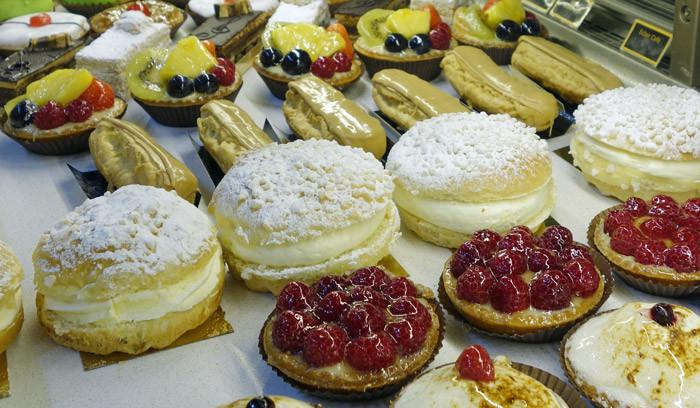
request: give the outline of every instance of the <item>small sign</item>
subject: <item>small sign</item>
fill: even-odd
[[[632,55],[639,59],[656,67],[664,56],[671,43],[672,37],[672,33],[669,32],[643,20],[636,19],[633,23],[626,37],[621,46],[621,51]]]
[[[576,29],[578,29],[594,6],[594,0],[557,0],[550,10],[549,15],[559,21]]]
[[[549,12],[556,0],[523,0],[524,4],[541,12],[545,14]]]

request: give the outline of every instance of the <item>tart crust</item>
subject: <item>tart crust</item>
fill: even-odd
[[[236,69],[234,83],[228,86],[220,87],[214,94],[203,94],[193,99],[188,98],[184,101],[179,99],[161,100],[145,100],[132,95],[132,98],[141,104],[145,104],[153,106],[164,107],[186,107],[198,105],[202,105],[212,100],[219,99],[223,99],[237,91],[242,87],[242,79],[240,73]]]

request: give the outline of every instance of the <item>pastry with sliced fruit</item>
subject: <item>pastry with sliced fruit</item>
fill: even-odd
[[[313,24],[303,23],[269,24],[262,38],[263,48],[254,62],[254,67],[266,84],[273,95],[280,99],[284,99],[290,81],[297,80],[309,75],[314,75],[338,89],[344,89],[359,79],[364,71],[363,63],[356,57],[346,29],[342,24],[334,23],[325,28]]]
[[[382,268],[373,266],[357,270],[346,276],[327,276],[310,285],[300,282],[291,282],[284,287],[278,296],[275,310],[270,314],[260,333],[260,351],[264,359],[284,380],[306,392],[321,394],[325,397],[337,399],[372,399],[391,393],[419,374],[433,359],[441,345],[444,330],[441,312],[430,289],[403,277],[391,277]]]
[[[442,20],[449,25],[452,25],[454,13],[457,8],[471,4],[473,0],[410,0],[410,9],[423,9],[429,6],[433,7],[437,12]]]
[[[492,335],[527,342],[542,342],[558,340],[576,323],[595,312],[610,295],[612,281],[608,264],[596,251],[573,241],[571,230],[561,226],[549,226],[538,236],[527,227],[518,226],[501,235],[491,230],[481,230],[474,233],[473,238],[461,245],[445,264],[440,281],[440,288],[444,295],[442,300],[445,307],[472,326]]]
[[[518,38],[525,35],[546,37],[548,32],[533,13],[525,11],[520,0],[488,0],[483,8],[476,4],[466,7],[461,7],[456,10],[452,26],[454,38],[461,44],[481,48],[499,65],[508,65],[516,47]]]
[[[425,372],[410,384],[403,388],[390,404],[390,408],[443,408],[447,407],[474,408],[519,408],[526,407],[549,408],[565,408],[578,398],[567,393],[567,400],[550,388],[555,386],[560,390],[564,382],[550,374],[536,368],[512,362],[506,356],[498,356],[492,360],[487,350],[482,346],[477,344],[465,348],[454,363],[445,364]]]
[[[622,204],[612,207],[601,212],[592,220],[589,230],[589,240],[610,262],[619,276],[626,282],[640,290],[657,295],[672,297],[685,296],[700,292],[700,198],[691,198],[681,204],[668,195],[656,195],[649,201],[636,197],[631,197]]]
[[[152,48],[137,54],[127,67],[127,80],[130,92],[134,100],[140,105],[160,124],[176,127],[189,127],[196,126],[196,121],[200,114],[200,107],[211,100],[220,99],[234,100],[242,84],[242,80],[232,61],[224,58],[217,58],[213,44],[200,41],[196,37],[190,36],[180,40],[172,49]]]
[[[121,117],[126,109],[126,103],[121,99],[115,97],[112,88],[107,84],[95,78],[85,69],[59,69],[28,85],[25,93],[7,102],[3,107],[7,118],[2,128],[6,134],[29,150],[41,154],[64,154],[87,150],[89,134],[102,119]]]
[[[374,9],[396,10],[407,7],[409,1],[405,0],[347,0],[334,9],[334,17],[336,21],[345,25],[350,33],[356,36],[358,22],[362,15]]]
[[[141,12],[155,22],[168,25],[171,30],[171,36],[173,36],[185,20],[185,14],[183,10],[167,2],[155,0],[142,0],[140,1],[131,1],[109,8],[98,13],[90,18],[90,24],[93,32],[100,34],[109,29],[115,22],[119,20],[124,12],[129,11],[134,11]]]
[[[447,50],[453,48],[456,43],[452,38],[450,27],[442,21],[435,8],[429,6],[422,10],[404,9],[395,10],[373,9],[363,15],[358,21],[357,28],[360,36],[355,43],[355,49],[367,67],[367,71],[371,76],[384,69],[391,68],[403,70],[427,81],[431,80],[438,76],[441,70],[440,63]]]

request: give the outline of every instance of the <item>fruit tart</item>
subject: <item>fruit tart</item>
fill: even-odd
[[[4,133],[30,151],[41,154],[55,155],[72,153],[87,150],[89,134],[102,119],[122,117],[126,109],[126,103],[121,99],[115,97],[112,89],[108,84],[96,79],[86,69],[59,69],[28,85],[25,93],[11,100],[3,106],[7,118],[3,125]]]
[[[262,38],[263,47],[253,66],[276,98],[284,99],[290,82],[311,74],[317,76],[338,89],[343,89],[358,80],[364,71],[364,67],[361,61],[355,57],[351,42],[343,24],[336,23],[324,28],[313,24],[303,23],[281,24],[269,24]]]
[[[589,243],[602,253],[612,265],[616,273],[626,282],[637,289],[660,296],[677,297],[700,293],[700,198],[691,198],[681,205],[668,195],[656,195],[649,202],[637,197],[631,197],[623,204],[612,207],[601,212],[592,221],[589,228]]]
[[[263,326],[260,336],[260,351],[264,359],[286,381],[306,392],[336,399],[371,399],[393,392],[421,372],[433,359],[441,345],[443,334],[443,317],[431,291],[402,277],[391,278],[380,267],[367,267],[355,271],[347,277],[326,275],[310,287],[301,282],[290,282],[279,294],[276,307]]]
[[[90,22],[92,31],[97,34],[101,34],[107,30],[116,22],[121,18],[122,14],[128,11],[136,11],[144,14],[156,23],[167,24],[170,28],[170,33],[173,38],[179,27],[185,22],[185,14],[183,10],[169,3],[155,0],[145,0],[141,1],[132,1],[109,8],[91,17]]]
[[[431,81],[440,74],[440,63],[446,51],[457,44],[452,38],[450,27],[446,23],[442,22],[439,15],[434,8],[424,10],[401,9],[397,10],[374,9],[364,14],[357,23],[357,29],[360,35],[355,44],[355,49],[367,67],[370,76],[384,69],[391,68],[399,69],[415,75],[427,81]]]
[[[218,99],[234,100],[242,84],[242,80],[232,61],[224,58],[216,58],[214,47],[207,48],[206,44],[195,37],[189,36],[179,41],[172,49],[152,48],[137,54],[127,67],[127,81],[132,98],[157,122],[165,126],[180,127],[196,127],[196,121],[200,114],[200,107],[211,100]]]
[[[540,236],[536,236],[526,227],[518,225],[502,236],[492,230],[482,230],[473,234],[473,238],[462,245],[445,264],[440,281],[441,301],[448,310],[474,327],[492,335],[527,342],[543,342],[559,340],[571,326],[596,311],[612,292],[612,279],[609,266],[596,251],[573,241],[571,231],[559,225],[547,227]]]
[[[522,35],[538,36],[547,37],[546,28],[542,25],[534,14],[525,11],[520,0],[489,0],[482,8],[477,4],[467,7],[461,7],[456,10],[452,27],[455,39],[461,44],[480,48],[498,64],[503,65],[510,64],[511,57],[516,47],[518,38]]]
[[[510,361],[506,356],[498,356],[492,360],[487,350],[479,344],[465,348],[454,363],[445,364],[425,372],[400,392],[390,404],[390,408],[441,408],[445,407],[480,408],[486,407],[513,408],[526,407],[549,408],[580,407],[585,405],[580,395],[563,381],[548,373],[533,367]]]

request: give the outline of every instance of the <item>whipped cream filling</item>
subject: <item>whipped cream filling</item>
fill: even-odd
[[[85,302],[79,301],[69,302],[45,296],[44,308],[53,312],[65,320],[80,324],[99,322],[111,322],[142,321],[156,319],[172,312],[179,312],[191,309],[210,295],[216,288],[223,272],[223,261],[220,249],[207,264],[197,273],[185,280],[173,285],[157,289],[146,290],[134,293],[116,296],[109,300],[101,302]]]
[[[696,182],[700,182],[700,160],[695,160],[679,161],[658,159],[638,154],[620,149],[601,142],[587,135],[580,130],[576,132],[575,137],[572,143],[580,143],[584,149],[584,161],[588,154],[598,156],[611,163],[632,168],[642,173],[648,174],[657,177]]]
[[[503,232],[516,225],[525,225],[531,228],[537,227],[550,215],[554,202],[554,182],[550,179],[536,190],[528,194],[513,198],[497,201],[468,203],[448,200],[442,200],[413,195],[399,185],[394,189],[393,199],[400,208],[439,227],[466,234],[470,234],[481,229],[492,229],[499,232]]]
[[[616,405],[634,408],[671,407],[679,408],[697,407],[700,390],[700,367],[696,366],[700,358],[700,318],[689,309],[673,306],[678,321],[670,328],[662,326],[651,319],[649,310],[654,304],[630,303],[617,310],[599,315],[591,319],[572,334],[565,345],[565,355],[574,373],[577,382],[593,386],[597,392]]]
[[[387,207],[370,218],[342,229],[328,232],[314,238],[281,245],[262,245],[253,242],[235,232],[237,228],[226,228],[227,223],[217,222],[220,227],[219,237],[223,244],[239,258],[247,262],[273,266],[300,266],[316,264],[335,257],[360,245],[372,236],[381,225],[386,216]]]
[[[21,289],[18,289],[12,297],[12,298],[7,300],[7,305],[3,305],[4,307],[0,308],[0,332],[8,328],[14,320],[22,305],[21,293]]]

